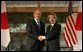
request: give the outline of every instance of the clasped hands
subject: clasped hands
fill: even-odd
[[[41,35],[39,37],[38,35],[38,40],[42,41],[42,40],[46,39],[46,37]]]

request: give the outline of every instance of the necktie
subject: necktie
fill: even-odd
[[[40,22],[41,21],[37,20],[37,24],[40,29]]]
[[[52,26],[50,26],[50,32],[52,30]]]

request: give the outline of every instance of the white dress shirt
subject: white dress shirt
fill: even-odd
[[[40,21],[38,21],[35,17],[34,20],[35,20],[38,27],[40,28]]]
[[[51,24],[52,28],[54,25],[55,24]]]

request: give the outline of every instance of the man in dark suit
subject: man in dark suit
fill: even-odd
[[[51,13],[48,15],[50,24],[47,28],[46,35],[47,44],[46,42],[47,47],[47,51],[59,51],[60,50],[59,39],[60,34],[61,30],[61,25],[59,25],[56,21],[57,18],[55,14],[53,13]]]
[[[41,38],[43,37],[41,36],[45,36],[45,26],[43,22],[42,23],[40,19],[41,15],[41,10],[40,9],[36,9],[34,12],[33,16],[34,16],[33,20],[27,24],[26,30],[27,34],[27,45],[25,46],[25,50],[28,51],[41,51],[45,43],[45,40]]]

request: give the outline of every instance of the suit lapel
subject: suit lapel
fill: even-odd
[[[55,23],[53,27],[52,25],[52,29],[50,24],[51,31],[50,32],[53,30],[55,30],[56,23]]]
[[[37,26],[38,26],[35,20],[33,20],[34,25]]]
[[[35,26],[35,28],[39,31],[38,25],[37,24],[35,20],[33,20],[33,26]],[[41,23],[40,26],[41,28]]]
[[[50,31],[49,29],[50,33],[54,28],[55,27],[50,25]]]

